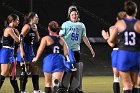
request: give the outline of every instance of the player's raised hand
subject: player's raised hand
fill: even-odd
[[[109,37],[109,33],[104,30],[102,30],[102,35],[105,40],[107,40]]]

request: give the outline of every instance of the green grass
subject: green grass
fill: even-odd
[[[83,79],[83,89],[85,92],[86,93],[113,93],[112,87],[113,77],[114,76],[84,76]],[[6,78],[6,79],[0,91],[0,93],[13,93],[13,90],[10,83],[9,78]],[[28,93],[32,93],[33,89],[31,77],[30,79],[29,77],[26,90],[30,92]],[[44,90],[44,77],[40,77],[40,89],[43,90]],[[19,79],[18,82],[19,84]]]

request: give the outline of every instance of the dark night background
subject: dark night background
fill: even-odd
[[[107,30],[110,26],[114,24],[116,20],[116,15],[119,11],[123,10],[123,5],[125,0],[0,0],[0,37],[2,34],[3,24],[6,19],[7,16],[11,13],[16,13],[20,18],[20,23],[18,29],[20,31],[22,26],[23,18],[24,15],[29,12],[32,11],[36,12],[38,15],[40,20],[39,21],[38,28],[40,36],[42,37],[49,33],[47,31],[47,26],[50,21],[55,20],[61,25],[63,22],[67,20],[67,11],[69,6],[73,4],[75,4],[77,7],[79,11],[81,21],[85,24],[87,31],[87,37],[92,37],[94,38],[101,37],[101,30],[103,29]],[[97,42],[93,43],[91,42],[92,45],[95,50],[97,56],[93,59],[89,50],[82,42],[81,47],[81,59],[84,63],[84,75],[112,75],[112,71],[110,58],[110,54],[112,49],[105,43]],[[137,17],[139,20],[140,16],[140,5],[139,0],[132,0],[137,3],[138,7],[138,12]],[[40,67],[42,66],[41,62],[42,60],[43,54],[42,56],[39,63],[40,63]],[[35,46],[35,52],[38,46],[38,42]]]

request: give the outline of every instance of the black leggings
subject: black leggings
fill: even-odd
[[[74,56],[77,64],[80,60],[80,51],[74,51]]]

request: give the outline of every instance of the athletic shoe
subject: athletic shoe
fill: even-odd
[[[34,90],[33,93],[44,93],[40,90]]]
[[[30,92],[24,91],[20,91],[20,93],[28,93]]]

